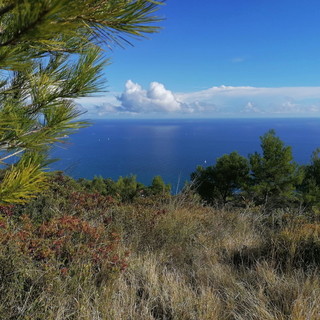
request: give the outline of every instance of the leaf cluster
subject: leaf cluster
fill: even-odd
[[[61,52],[78,53],[91,46],[105,44],[110,47],[124,43],[128,43],[125,36],[135,36],[140,37],[147,33],[157,32],[159,28],[152,24],[160,20],[155,14],[160,2],[144,0],[37,0],[5,0],[0,5],[0,26],[1,30],[0,53],[0,69],[15,70],[23,68],[29,62],[30,58],[39,58],[54,53]]]
[[[65,142],[67,137],[81,127],[86,126],[87,122],[74,120],[82,113],[73,99],[87,96],[105,89],[105,81],[102,77],[103,68],[109,61],[102,56],[104,48],[127,43],[126,36],[140,37],[147,33],[155,32],[159,29],[152,24],[160,19],[154,15],[160,2],[145,0],[2,0],[0,4],[0,76],[0,168],[7,171],[0,180],[0,203],[24,202],[45,187],[46,174],[43,169],[48,162],[46,158],[47,151],[53,144]]]

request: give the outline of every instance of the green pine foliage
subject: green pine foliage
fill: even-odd
[[[253,154],[249,155],[251,170],[252,183],[251,190],[253,192],[256,202],[262,204],[279,201],[283,202],[294,197],[296,187],[301,181],[302,177],[297,165],[293,160],[292,151],[290,146],[285,146],[283,141],[280,140],[276,135],[274,130],[270,130],[260,138],[261,142],[262,155],[256,152]]]
[[[161,176],[155,176],[152,181],[152,183],[149,189],[153,195],[166,195],[170,194],[171,189],[171,185],[169,184],[165,184]]]
[[[102,71],[107,62],[102,51],[113,46],[128,44],[128,37],[140,37],[159,30],[153,23],[159,21],[155,14],[160,2],[145,0],[5,0],[0,2],[0,67],[2,71],[0,79],[0,167],[8,172],[0,179],[0,203],[18,203],[27,201],[46,186],[46,174],[44,169],[47,163],[45,155],[52,144],[64,142],[69,135],[88,123],[76,120],[80,113],[73,99],[90,95],[104,89]]]
[[[316,207],[320,207],[320,159],[319,155],[320,149],[316,149],[313,153],[311,159],[311,163],[302,167],[303,173],[304,173],[304,177],[302,182],[298,189],[302,196],[305,205],[309,207],[314,207],[316,210]]]
[[[37,58],[60,52],[78,53],[94,44],[99,45],[113,46],[115,44],[123,44],[127,42],[126,36],[140,36],[157,31],[158,27],[149,24],[160,20],[154,14],[160,2],[144,0],[34,0],[7,0],[1,1],[0,8],[1,38],[0,49],[0,68],[8,70],[20,70],[30,63],[30,58]]]
[[[204,168],[200,166],[197,169],[191,176],[193,186],[207,203],[213,203],[217,202],[225,204],[234,197],[235,194],[248,183],[249,177],[249,167],[248,160],[236,152],[232,152],[231,154],[221,156],[223,157],[218,158],[215,165]]]
[[[118,202],[131,203],[137,200],[141,201],[143,199],[152,197],[157,198],[161,198],[165,199],[169,197],[171,193],[171,188],[170,184],[166,184],[160,176],[156,176],[154,177],[150,186],[145,185],[138,181],[136,175],[132,175],[123,177],[121,175],[116,181],[110,178],[105,179],[100,176],[95,176],[92,180],[82,179],[84,178],[79,179],[77,183],[79,184],[80,188],[87,192],[91,192],[98,193],[104,195],[110,196]]]
[[[208,204],[220,204],[233,203],[239,205],[247,205],[252,203],[265,206],[266,208],[285,207],[289,205],[294,205],[298,203],[304,205],[307,200],[311,202],[317,192],[314,186],[319,185],[316,179],[319,162],[316,153],[313,157],[313,161],[311,165],[304,168],[298,166],[293,160],[292,152],[290,146],[285,146],[284,142],[277,137],[274,130],[270,130],[260,138],[261,142],[261,153],[256,152],[248,156],[248,159],[241,156],[236,152],[218,158],[215,165],[205,168],[199,167],[191,175],[191,186],[201,197]]]

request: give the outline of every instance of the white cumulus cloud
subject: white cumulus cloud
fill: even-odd
[[[174,94],[169,90],[167,90],[163,84],[156,82],[150,83],[149,89],[145,90],[138,84],[130,80],[128,80],[125,86],[125,89],[118,99],[121,104],[119,107],[119,110],[127,112],[138,113],[161,112],[178,112],[182,111],[183,107],[182,103],[178,101]]]

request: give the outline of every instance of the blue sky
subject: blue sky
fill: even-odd
[[[320,116],[320,2],[312,0],[305,2],[298,0],[268,0],[234,0],[212,1],[208,0],[190,1],[167,0],[166,4],[157,13],[166,19],[160,23],[163,28],[159,34],[150,35],[148,40],[131,40],[135,47],[116,48],[111,52],[107,52],[107,56],[111,58],[112,64],[105,69],[106,84],[108,92],[98,97],[82,99],[78,101],[87,112],[86,117],[92,118],[129,117],[221,117]]]

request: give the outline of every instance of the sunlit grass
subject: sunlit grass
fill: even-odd
[[[2,210],[0,225],[0,319],[98,319],[126,319],[227,320],[270,319],[316,320],[320,319],[319,268],[319,224],[315,217],[303,216],[293,211],[278,211],[268,216],[258,207],[219,209],[202,206],[194,196],[184,195],[164,199],[155,197],[138,199],[132,203],[122,203],[103,196],[81,193],[70,195],[75,189],[68,184],[58,192],[54,190],[40,197],[27,207]]]

